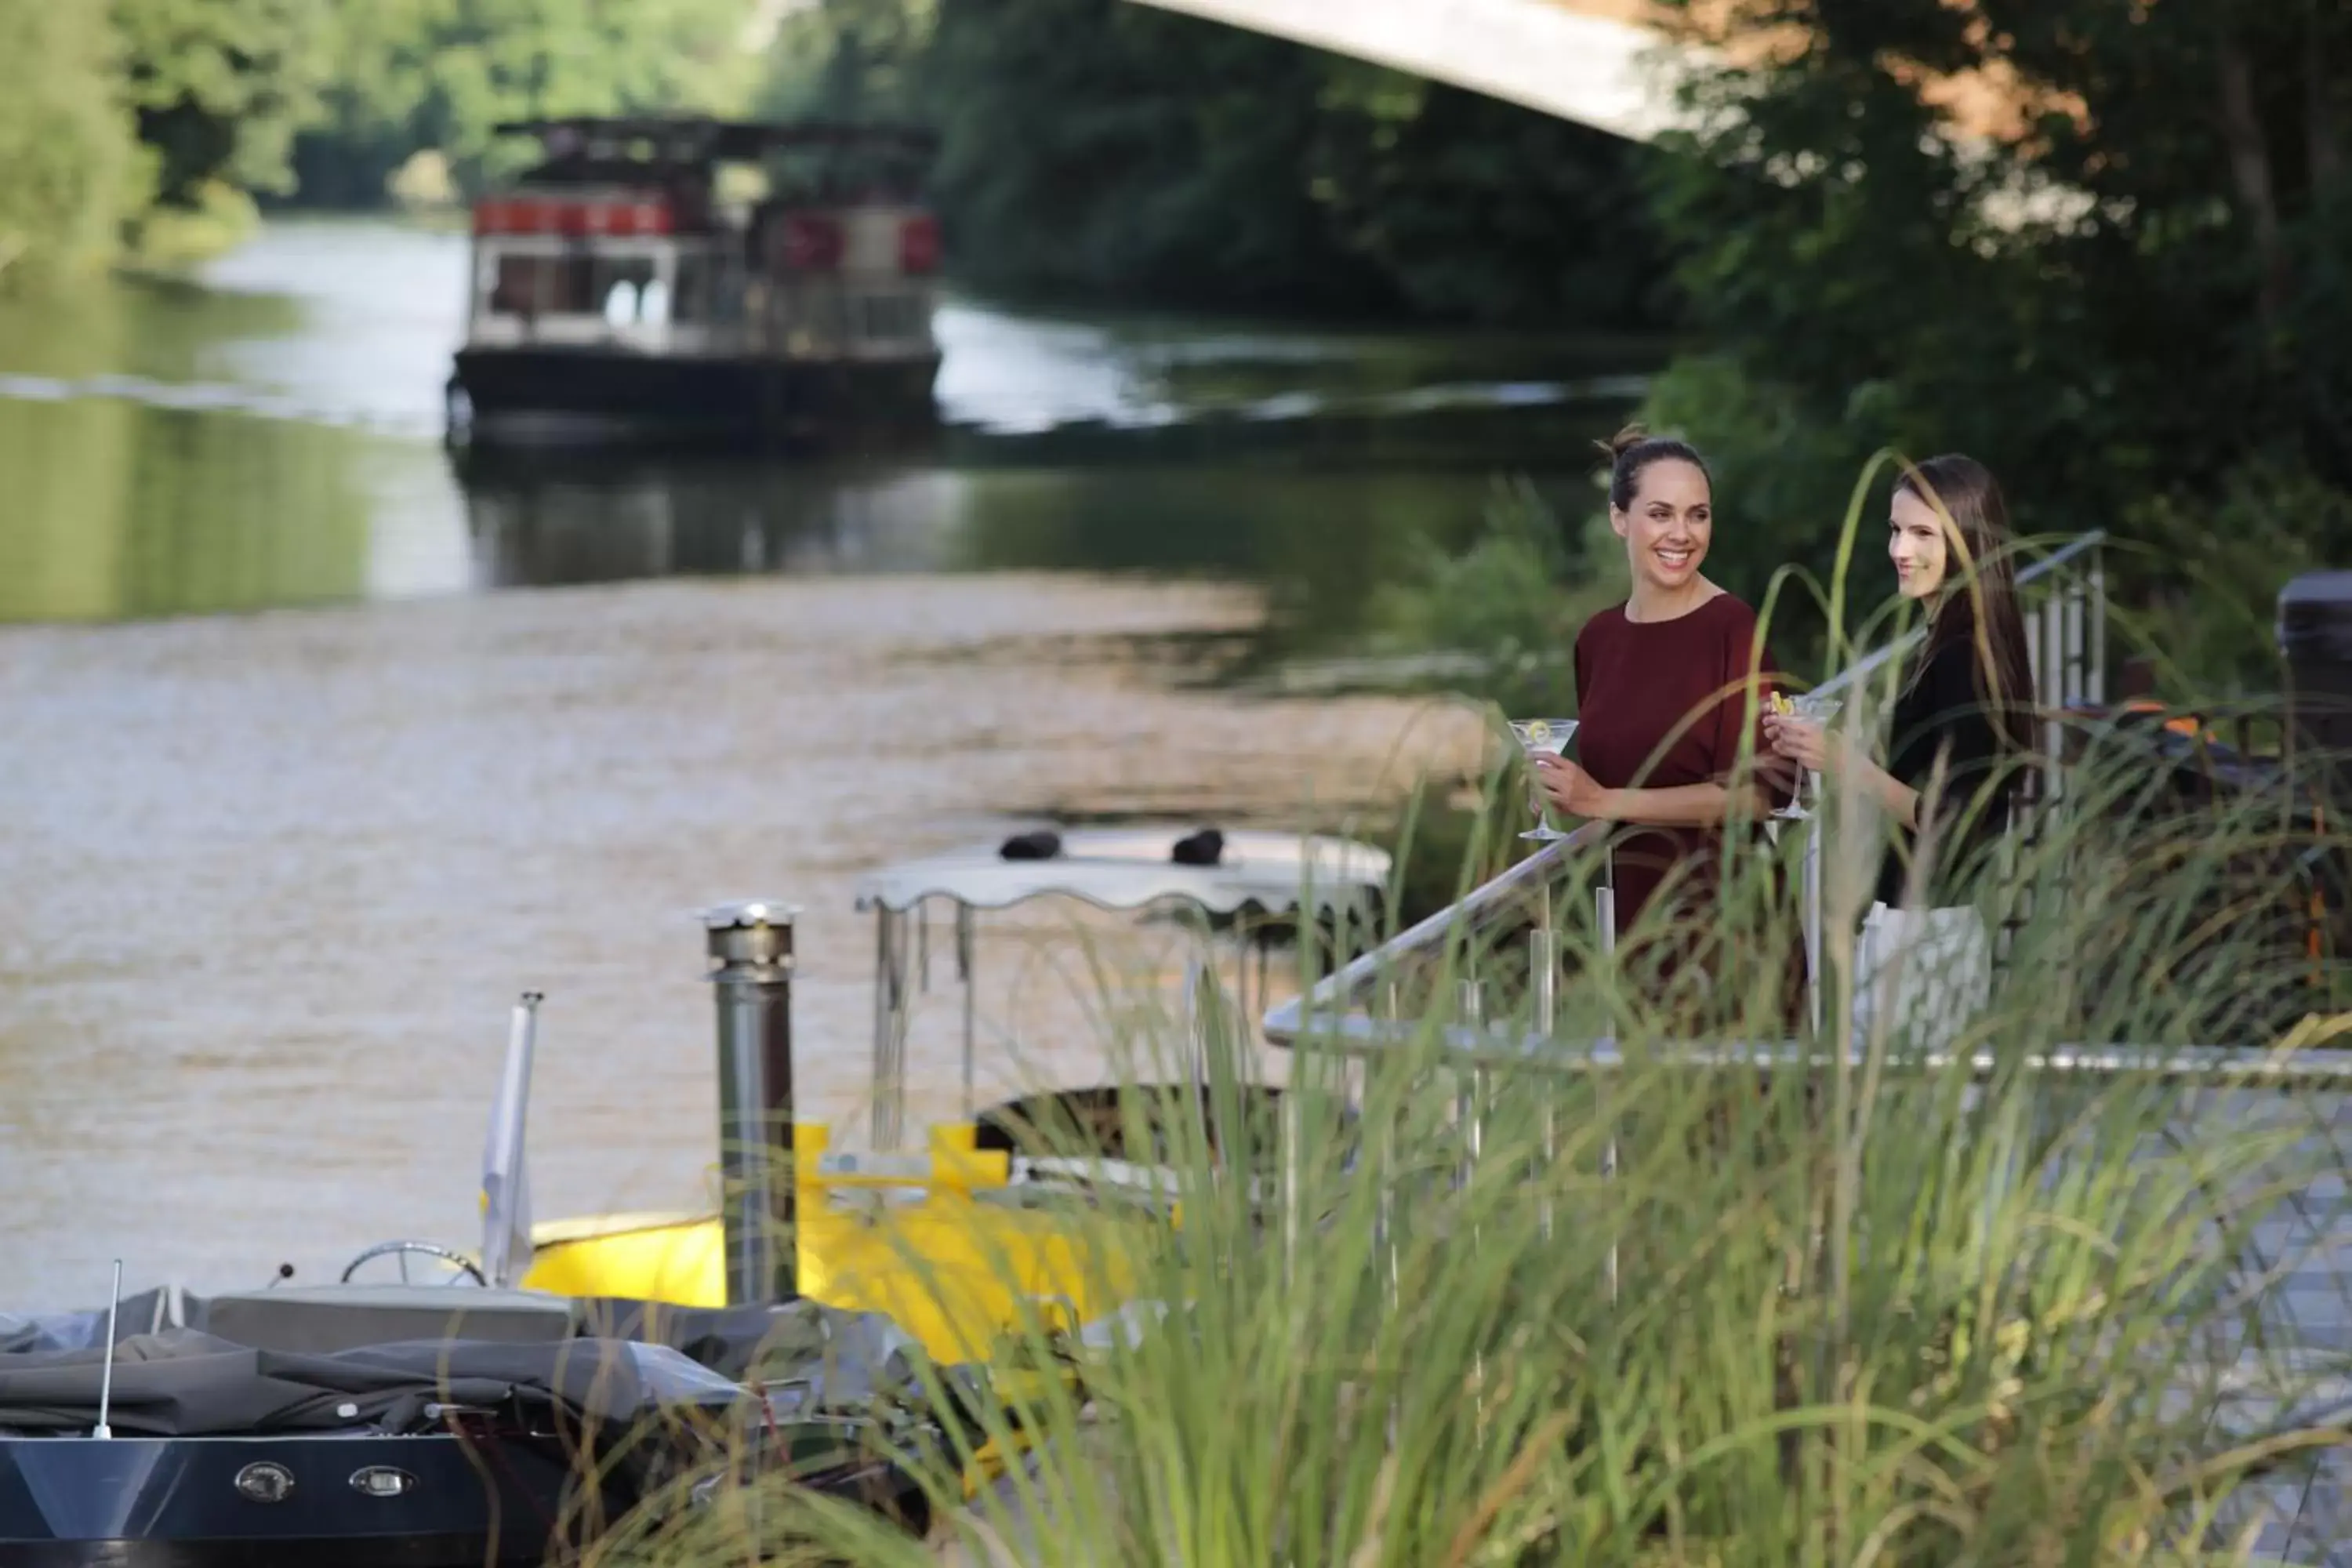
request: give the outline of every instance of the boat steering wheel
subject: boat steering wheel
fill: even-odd
[[[488,1284],[486,1277],[474,1262],[456,1251],[435,1243],[418,1240],[393,1240],[377,1244],[362,1251],[347,1265],[341,1277],[341,1283],[349,1283],[362,1266],[374,1258],[388,1255],[399,1257],[402,1283],[410,1283],[406,1258],[411,1254],[431,1257],[455,1266],[457,1273],[445,1283],[454,1286],[459,1278],[469,1278],[475,1285],[487,1289]]]

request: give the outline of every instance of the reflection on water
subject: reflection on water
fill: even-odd
[[[0,518],[0,619],[109,619],[370,596],[369,558],[375,512],[361,488],[362,456],[346,432],[289,424],[179,413],[112,398],[0,405],[0,469],[8,489]]]
[[[619,455],[593,460],[468,454],[459,458],[477,583],[494,587],[612,581],[678,574],[968,570],[1076,570],[1286,583],[1287,605],[1310,630],[1346,617],[1384,574],[1402,565],[1406,546],[1433,528],[1467,526],[1485,500],[1486,480],[1476,474],[1360,468],[1257,470],[1174,464],[912,467],[843,462],[807,466]]]
[[[441,450],[442,390],[461,327],[463,237],[371,222],[277,226],[194,284],[131,280],[57,304],[0,303],[0,458],[13,492],[0,516],[0,620],[104,619],[680,574],[1047,567],[1293,574],[1406,534],[1469,527],[1497,469],[1581,487],[1559,463],[1634,395],[1646,345],[1452,334],[1302,332],[1141,317],[1069,321],[1022,317],[961,301],[941,310],[943,432],[917,449],[784,462],[582,456],[482,460]]]
[[[590,459],[478,452],[457,457],[478,584],[488,588],[612,581],[671,575],[920,570],[946,563],[945,536],[955,510],[955,480],[945,472],[878,467],[798,467],[751,460],[707,458],[685,460],[625,454]]]

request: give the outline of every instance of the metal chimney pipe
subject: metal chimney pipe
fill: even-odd
[[[703,915],[717,1015],[722,1224],[727,1297],[730,1305],[761,1303],[793,1298],[797,1292],[791,984],[794,964],[793,923],[799,910],[772,900],[751,900],[708,909]]]

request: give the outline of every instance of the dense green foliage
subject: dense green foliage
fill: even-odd
[[[289,156],[295,134],[318,110],[320,90],[332,67],[328,43],[331,0],[113,0],[124,91],[154,176],[151,203],[133,216],[127,232],[137,252],[165,263],[219,249],[247,231],[257,195],[290,191],[295,184]]]
[[[492,127],[503,120],[535,115],[732,109],[751,85],[756,60],[745,46],[758,0],[338,0],[334,17],[339,71],[326,97],[324,116],[300,138],[295,153],[303,200],[326,205],[366,205],[383,200],[387,183],[405,161],[418,153],[436,153],[461,189],[499,170]]]
[[[524,114],[739,108],[755,84],[759,60],[750,31],[761,0],[98,0],[67,5],[11,0],[0,5],[0,280],[131,252],[165,261],[218,247],[238,234],[258,197],[371,206],[385,200],[394,175],[421,153],[459,188],[492,169],[494,124]]]
[[[997,290],[1103,300],[1297,311],[1401,310],[1454,318],[1625,325],[1654,314],[1661,272],[1640,184],[1640,152],[1610,137],[1515,107],[1232,28],[1116,0],[826,0],[789,25],[778,41],[772,105],[856,116],[908,116],[936,121],[944,137],[935,189],[963,277]]]
[[[1864,5],[1745,0],[1708,26],[1801,27],[1809,47],[1694,84],[1715,123],[1659,168],[1658,209],[1675,251],[1689,321],[1715,352],[1680,366],[1654,391],[1654,413],[1693,432],[1723,465],[1726,568],[1751,586],[1787,558],[1826,572],[1852,475],[1882,442],[1917,455],[1958,447],[1982,456],[2004,477],[2022,526],[2056,536],[2104,525],[2155,552],[2128,573],[2137,602],[2168,619],[2186,616],[2191,582],[2244,595],[2183,651],[2261,679],[2270,595],[2290,572],[2352,550],[2352,192],[2344,138],[2352,123],[2352,12],[2320,0],[2185,0],[2126,8],[2098,0],[1874,0]],[[1936,109],[1920,84],[1966,71],[2014,85],[2017,123],[1975,140]]]
[[[229,233],[255,193],[290,189],[289,151],[296,130],[313,114],[329,66],[326,36],[330,0],[112,0],[112,4],[63,5],[9,0],[0,6],[0,281],[69,270],[110,258],[126,240],[141,250],[168,256],[207,229]]]
[[[289,155],[295,132],[314,112],[327,69],[328,0],[116,0],[115,16],[122,38],[125,83],[142,141],[157,156],[157,200],[169,206],[196,206],[206,186],[219,182],[249,192],[282,192],[292,184]]]
[[[1169,14],[1098,0],[1034,0],[1016,7],[945,0],[928,77],[935,88],[946,142],[936,187],[962,265],[985,284],[1223,304],[1275,305],[1318,279],[1328,300],[1367,303],[1375,281],[1320,223],[1307,180],[1319,120],[1320,64],[1303,52],[1231,29],[1206,33]]]
[[[131,203],[131,135],[115,90],[113,37],[102,14],[49,0],[0,0],[0,168],[8,171],[0,183],[0,285],[12,276],[80,265],[110,250],[115,223]]]
[[[48,0],[0,0],[0,287],[14,279],[76,268],[110,252],[117,222],[132,205],[137,189],[133,142],[118,86],[115,37],[102,11]]]
[[[2352,554],[2352,11],[2316,0],[2182,0],[2128,9],[2096,0],[1741,1],[1728,7],[1674,0],[1686,31],[1703,44],[1780,35],[1793,46],[1685,83],[1702,127],[1647,163],[1649,200],[1673,257],[1682,322],[1698,344],[1653,382],[1643,417],[1696,441],[1712,460],[1719,504],[1709,574],[1759,602],[1788,564],[1826,585],[1849,538],[1854,604],[1871,610],[1892,586],[1875,551],[1886,476],[1866,500],[1862,531],[1844,531],[1854,481],[1874,452],[1969,451],[2001,475],[2021,532],[2048,543],[2098,527],[2118,538],[2116,604],[2161,686],[2276,689],[2273,600],[2286,579]],[[1559,527],[1577,553],[1544,568],[1507,517],[1467,557],[1396,594],[1386,630],[1404,647],[1472,647],[1495,661],[1486,694],[1521,706],[1543,700],[1542,670],[1513,661],[1514,647],[1564,644],[1599,583],[1622,574],[1618,544],[1596,514]],[[1808,662],[1823,633],[1817,597],[1800,589],[1785,599],[1780,651]],[[1990,83],[1997,114],[1959,121],[1948,110],[1955,79]],[[1551,594],[1480,591],[1506,556],[1543,575]]]

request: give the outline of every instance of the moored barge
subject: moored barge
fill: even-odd
[[[917,195],[930,138],[915,129],[687,119],[573,119],[509,122],[500,132],[539,139],[544,157],[513,185],[474,205],[467,331],[447,391],[452,439],[490,445],[640,439],[765,447],[930,427],[940,354],[931,326],[941,247],[939,223]]]

